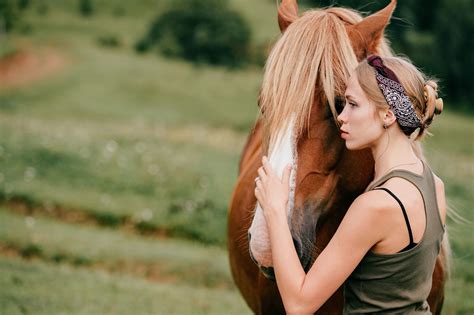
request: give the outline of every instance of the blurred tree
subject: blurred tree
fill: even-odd
[[[442,85],[446,87],[447,96],[462,105],[474,112],[474,108],[468,103],[474,101],[474,97],[473,78],[470,72],[474,70],[474,43],[472,37],[474,33],[474,1],[470,0],[441,0],[440,10],[437,12],[436,19],[434,26],[434,38],[433,53],[436,57],[436,69],[442,79]]]
[[[29,7],[30,3],[30,0],[18,0],[18,6],[20,10],[23,10]]]
[[[18,23],[20,19],[20,12],[18,6],[17,0],[0,0],[0,35],[4,33],[10,32]]]
[[[94,11],[94,6],[93,8],[92,0],[79,0],[79,11],[81,15],[87,17],[92,15]]]
[[[202,62],[232,66],[237,66],[243,63],[247,59],[250,40],[250,28],[244,20],[237,12],[230,9],[226,0],[182,0],[176,1],[153,21],[146,36],[136,44],[136,51],[146,51],[156,44],[161,52],[168,56],[181,57],[194,62]]]
[[[439,77],[440,85],[446,100],[452,101],[449,106],[461,107],[474,99],[473,81],[467,69],[474,69],[474,60],[473,43],[470,39],[474,33],[474,0],[417,0],[415,1],[398,1],[392,20],[386,31],[388,37],[395,52],[405,54],[419,67],[429,74]],[[342,6],[352,8],[365,13],[375,12],[387,5],[388,1],[381,1],[367,2],[367,0],[299,0],[311,7]]]
[[[48,14],[50,7],[48,3],[44,0],[37,0],[37,4],[36,9],[39,15],[43,16]]]
[[[386,30],[387,37],[391,40],[393,49],[396,51],[406,51],[409,45],[406,39],[406,32],[415,25],[418,25],[418,19],[422,21],[423,25],[426,27],[430,25],[424,14],[419,15],[417,10],[423,10],[424,5],[429,2],[432,3],[428,10],[424,10],[427,14],[435,9],[439,0],[419,0],[415,1],[398,1],[396,8],[391,21]],[[389,3],[388,1],[375,1],[369,2],[365,0],[305,0],[309,5],[317,7],[340,6],[351,8],[368,15],[381,9]]]
[[[101,46],[109,48],[116,48],[121,46],[122,44],[121,40],[120,39],[117,35],[109,34],[107,35],[103,35],[98,37],[97,40],[98,44]]]

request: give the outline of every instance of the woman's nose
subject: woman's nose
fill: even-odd
[[[346,122],[345,111],[345,107],[343,110],[337,117],[338,122],[342,124]]]

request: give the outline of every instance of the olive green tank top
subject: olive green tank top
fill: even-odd
[[[344,314],[366,314],[370,313],[385,314],[431,314],[427,300],[432,284],[432,276],[436,260],[439,253],[445,227],[442,223],[438,209],[435,184],[432,172],[427,164],[423,163],[424,170],[422,176],[406,170],[394,170],[386,174],[368,186],[366,191],[374,189],[393,177],[401,177],[414,184],[420,192],[424,201],[424,205],[426,220],[426,225],[424,233],[420,241],[413,247],[407,250],[392,254],[379,254],[369,251],[346,281],[344,285]]]

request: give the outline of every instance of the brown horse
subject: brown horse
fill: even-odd
[[[278,21],[282,35],[273,48],[267,61],[259,99],[261,114],[248,138],[241,157],[238,180],[231,199],[228,220],[228,247],[231,270],[235,282],[248,305],[257,314],[284,314],[284,308],[274,279],[270,246],[264,217],[254,195],[254,181],[264,153],[268,156],[274,168],[280,171],[289,161],[296,169],[291,179],[290,202],[287,210],[289,225],[302,266],[307,271],[335,232],[351,202],[361,193],[373,178],[373,161],[369,150],[349,152],[339,134],[336,117],[345,88],[346,81],[358,62],[369,54],[391,55],[383,34],[397,2],[392,0],[386,8],[363,19],[358,12],[342,8],[330,8],[322,10],[310,10],[299,16],[296,0],[283,0],[278,11]],[[444,285],[447,267],[446,246],[444,243],[433,274],[432,290],[428,299],[433,314],[439,314],[444,300]],[[341,314],[343,305],[342,287],[320,308],[317,314]]]

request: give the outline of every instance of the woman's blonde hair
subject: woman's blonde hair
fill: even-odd
[[[416,113],[421,122],[421,127],[417,128],[413,127],[404,127],[399,125],[404,134],[415,140],[419,140],[425,137],[428,128],[432,122],[435,114],[440,114],[443,109],[443,102],[441,98],[438,98],[438,86],[435,79],[429,78],[413,65],[409,59],[404,57],[383,57],[384,65],[394,72],[400,82],[413,105]],[[386,110],[389,106],[377,83],[375,76],[375,69],[364,59],[356,68],[356,76],[361,87],[368,98],[381,110]]]

